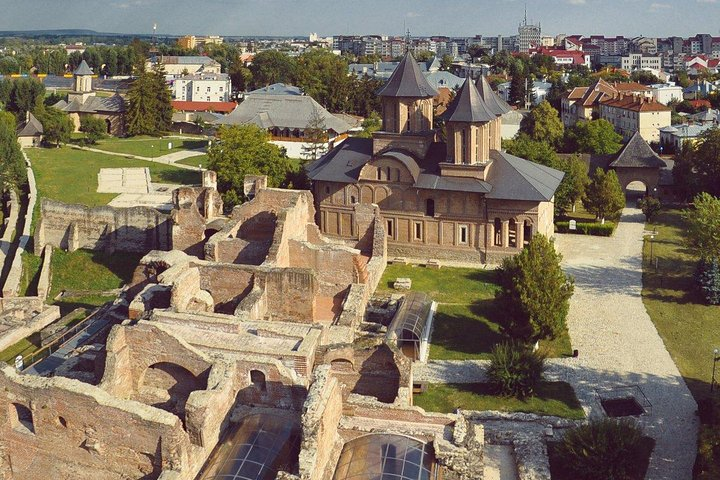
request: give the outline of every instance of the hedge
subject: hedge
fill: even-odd
[[[571,233],[587,235],[606,236],[611,236],[616,228],[616,224],[612,222],[607,222],[603,224],[595,222],[587,223],[577,222],[576,226],[577,230],[569,230],[569,221],[559,221],[555,223],[557,233]]]

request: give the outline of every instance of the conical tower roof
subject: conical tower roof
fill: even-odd
[[[92,70],[86,62],[85,60],[82,60],[81,64],[80,64],[76,70],[75,69],[74,75],[79,76],[89,75],[93,75],[94,74]]]
[[[467,122],[471,123],[484,122],[489,122],[495,120],[496,116],[495,112],[491,110],[487,104],[482,98],[476,87],[470,79],[466,79],[460,90],[443,114],[443,117],[446,122]]]
[[[410,52],[407,52],[395,70],[386,84],[378,90],[377,95],[383,97],[427,98],[435,97],[438,93],[428,82],[422,73],[416,61]]]
[[[497,116],[499,116],[512,110],[512,109],[498,94],[494,92],[484,76],[481,75],[477,81],[476,86],[481,97],[493,113]]]

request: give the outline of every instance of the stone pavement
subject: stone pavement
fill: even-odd
[[[636,385],[640,387],[652,405],[651,413],[640,419],[647,433],[657,441],[646,477],[651,480],[686,480],[692,478],[692,467],[695,459],[698,423],[695,402],[645,309],[641,296],[642,282],[642,237],[644,229],[644,216],[637,208],[626,208],[615,235],[609,238],[574,235],[558,235],[557,246],[563,256],[563,269],[575,278],[575,292],[571,300],[568,325],[573,347],[579,350],[579,358],[549,359],[546,377],[551,380],[569,382],[573,387],[587,414],[592,417],[603,415],[595,390]],[[426,365],[414,363],[413,376],[415,381],[468,383],[483,381],[485,361],[433,361]]]

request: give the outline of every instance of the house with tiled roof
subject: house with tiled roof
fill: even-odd
[[[601,78],[599,78],[595,83],[587,87],[576,87],[565,93],[561,100],[561,117],[565,126],[568,127],[575,125],[578,121],[591,120],[599,117],[599,104],[601,99],[612,97],[616,95],[617,91],[612,85]]]
[[[84,59],[73,74],[74,81],[73,90],[67,94],[67,98],[56,103],[54,107],[67,113],[73,122],[76,132],[79,131],[82,118],[88,116],[99,118],[105,121],[108,135],[121,136],[125,134],[125,117],[127,106],[125,99],[118,93],[110,97],[100,97],[96,95],[92,85],[94,73]]]
[[[44,128],[40,121],[29,111],[26,114],[25,121],[18,125],[17,132],[17,139],[22,148],[31,147],[38,147],[42,142],[44,132]]]
[[[441,141],[434,125],[433,98],[437,93],[425,78],[411,54],[407,53],[389,80],[378,92],[382,105],[383,127],[370,138],[350,138],[307,167],[312,186],[320,228],[325,235],[342,239],[352,237],[367,218],[361,212],[379,208],[385,228],[389,254],[397,257],[432,258],[470,262],[496,262],[519,251],[536,234],[553,235],[554,196],[564,173],[511,155],[501,149],[502,116],[510,111],[509,106],[494,93],[484,79],[478,79],[479,88],[468,78],[443,114],[446,141]]]
[[[610,122],[618,133],[622,135],[624,139],[629,140],[637,131],[646,142],[660,142],[660,129],[670,125],[672,109],[652,99],[631,95],[622,95],[615,98],[609,98],[600,102],[600,117]]]

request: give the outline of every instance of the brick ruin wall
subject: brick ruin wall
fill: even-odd
[[[66,204],[48,199],[43,199],[41,205],[41,217],[35,232],[35,248],[37,252],[48,244],[69,251],[84,249],[99,251],[146,252],[153,250],[168,250],[172,248],[171,229],[171,218],[154,209],[145,207],[117,208],[107,206],[93,207]]]
[[[78,381],[60,377],[46,378],[16,374],[12,368],[4,367],[0,372],[0,427],[3,440],[0,470],[3,478],[18,480],[33,480],[39,478],[72,478],[78,480],[144,478],[158,478],[162,470],[182,470],[187,467],[190,444],[179,419],[171,414],[135,402],[120,400],[98,388]]]

